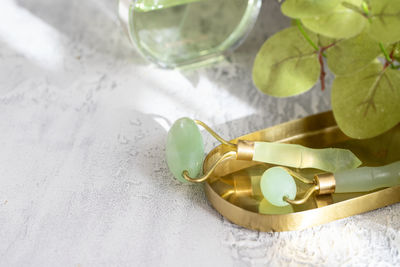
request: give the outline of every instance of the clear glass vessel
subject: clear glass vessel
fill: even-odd
[[[143,56],[162,67],[171,68],[193,65],[200,66],[220,59],[225,52],[229,52],[239,46],[253,26],[260,10],[262,0],[120,0],[119,7],[119,15],[130,39]]]

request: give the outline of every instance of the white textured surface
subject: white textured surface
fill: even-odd
[[[187,116],[204,120],[224,136],[230,138],[282,122],[329,109],[329,91],[321,93],[318,86],[304,95],[287,99],[275,99],[261,94],[252,85],[250,70],[256,51],[267,37],[289,23],[280,14],[276,2],[271,0],[262,11],[260,20],[247,41],[228,61],[207,69],[189,72],[165,71],[150,65],[134,52],[118,27],[114,1],[100,0],[2,0],[0,14],[0,266],[193,266],[324,265],[400,265],[400,204],[302,231],[282,233],[260,233],[241,228],[226,221],[207,203],[201,186],[182,186],[172,181],[164,159],[164,144],[168,125],[178,117]],[[211,149],[216,142],[207,136],[207,149]]]

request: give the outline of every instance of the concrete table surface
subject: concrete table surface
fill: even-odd
[[[216,212],[207,201],[201,186],[182,186],[172,180],[164,158],[164,147],[167,130],[175,119],[185,116],[204,120],[225,137],[230,138],[290,120],[330,109],[330,90],[322,92],[319,85],[301,96],[283,99],[276,99],[262,94],[254,88],[251,78],[251,68],[256,52],[267,37],[288,25],[289,21],[280,14],[278,2],[272,0],[266,1],[257,24],[247,40],[228,60],[204,69],[184,72],[159,69],[141,58],[132,48],[118,25],[115,0],[1,0],[0,8],[0,266],[219,266],[352,265],[389,266],[400,265],[400,204],[302,231],[279,233],[261,233],[241,228],[229,222]],[[208,151],[217,143],[210,136],[204,135]]]

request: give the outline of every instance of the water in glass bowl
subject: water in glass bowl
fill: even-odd
[[[203,64],[207,62],[217,60],[223,52],[235,48],[243,39],[254,23],[259,11],[261,0],[141,0],[132,2],[130,8],[129,29],[131,39],[142,53],[149,59],[164,67],[176,67],[184,65]]]

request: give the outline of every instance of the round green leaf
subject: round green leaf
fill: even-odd
[[[318,39],[318,47],[325,47],[329,46],[338,41],[337,39],[332,38],[319,34],[317,35]]]
[[[296,18],[305,18],[318,16],[322,14],[326,14],[331,12],[342,0],[287,0],[282,4],[281,9],[282,13],[289,17]]]
[[[347,8],[342,5],[339,5],[334,8],[332,12],[327,14],[323,14],[310,18],[306,18],[302,19],[302,23],[309,29],[314,32],[333,38],[349,38],[354,36],[358,34],[362,31],[365,26],[366,20],[362,15],[351,9]],[[363,0],[347,0],[347,2],[355,6],[360,6],[362,1]]]
[[[327,61],[329,68],[334,74],[339,75],[349,75],[355,72],[359,71],[373,61],[381,52],[378,42],[373,39],[367,34],[364,32],[355,37],[341,41],[340,41],[334,46],[328,49],[326,53],[327,55]]]
[[[375,39],[380,42],[387,43],[392,43],[400,41],[400,0],[371,0],[370,5],[371,9],[370,18],[371,23],[368,26],[368,33]]]
[[[341,76],[336,78],[332,87],[332,107],[335,118],[341,130],[350,137],[360,139],[374,137],[390,129],[400,122],[400,72],[389,68],[384,69],[379,62],[375,61],[353,76]]]
[[[278,97],[284,97],[296,95],[306,91],[312,87],[318,79],[320,72],[320,66],[317,54],[313,47],[309,44],[296,27],[291,27],[276,34],[267,40],[257,54],[253,68],[253,81],[259,90],[267,94]],[[315,44],[317,40],[316,34],[308,33]]]

